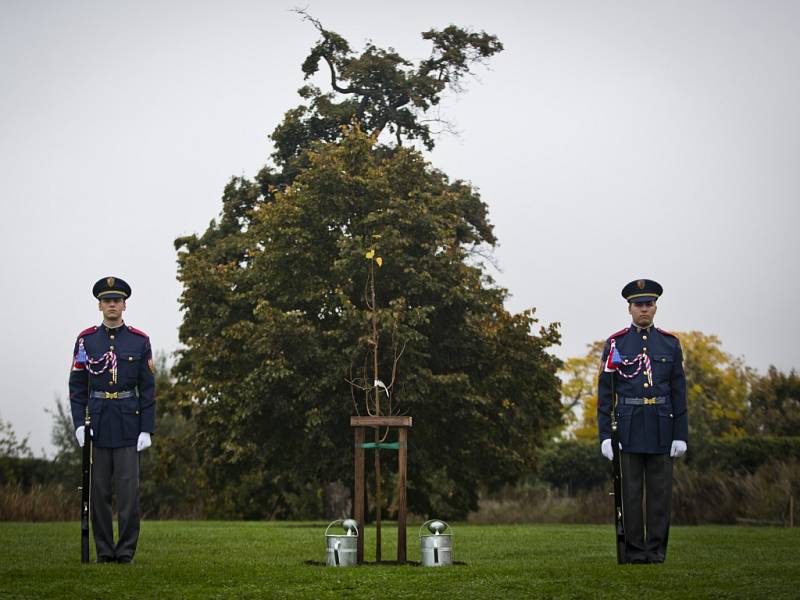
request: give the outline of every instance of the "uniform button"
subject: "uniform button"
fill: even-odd
[[[112,341],[113,339],[114,341],[115,337],[113,334],[109,336]]]
[[[645,352],[647,351],[647,347],[643,347],[643,350],[641,351]]]
[[[642,338],[643,340],[647,340],[647,335],[643,335]]]
[[[130,355],[128,359],[130,363],[130,361],[133,361],[133,357],[131,356]]]
[[[643,384],[644,388],[648,388],[649,386],[650,385],[646,382]]]
[[[114,345],[110,345],[110,350],[114,350],[115,348],[115,346]]]
[[[661,360],[662,362],[666,362],[666,358],[662,358]]]

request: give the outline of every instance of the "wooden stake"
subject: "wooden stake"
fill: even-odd
[[[358,524],[359,528],[357,543],[357,563],[362,563],[364,558],[364,538],[365,512],[364,508],[365,490],[364,486],[365,482],[365,472],[364,449],[362,445],[364,441],[364,431],[363,427],[354,427],[355,447],[354,490],[354,508],[355,518]]]
[[[374,453],[374,460],[376,483],[375,501],[376,517],[375,526],[376,524],[376,562],[380,562],[382,558],[381,547],[381,511],[382,497],[381,474],[380,451],[376,446]],[[377,427],[375,430],[375,442],[380,443],[380,431]]]
[[[407,468],[407,439],[408,429],[402,426],[398,431],[399,448],[398,453],[398,523],[397,561],[400,563],[405,563],[407,558],[406,525],[406,490]]]

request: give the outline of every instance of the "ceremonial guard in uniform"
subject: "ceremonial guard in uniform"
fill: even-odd
[[[611,335],[605,344],[598,388],[598,424],[602,455],[612,461],[612,409],[615,413],[621,451],[622,499],[624,518],[626,561],[633,563],[662,563],[666,557],[671,510],[672,478],[672,460],[686,453],[688,436],[688,422],[685,379],[681,346],[677,337],[653,325],[657,301],[663,290],[654,280],[640,279],[629,283],[622,289],[622,295],[628,302],[632,325]]]
[[[151,445],[151,435],[154,430],[155,412],[154,400],[155,388],[154,368],[150,340],[145,333],[124,323],[121,317],[132,289],[124,280],[114,277],[100,279],[93,287],[93,294],[99,301],[99,309],[103,315],[102,325],[89,327],[79,334],[74,347],[71,373],[69,381],[71,410],[79,444],[83,446],[87,435],[92,435],[93,447],[91,506],[91,520],[98,562],[131,563],[136,550],[140,527],[139,504],[139,453]],[[112,500],[112,478],[116,487],[119,531],[118,542],[113,543]],[[91,420],[90,432],[85,432],[84,421],[87,410]]]

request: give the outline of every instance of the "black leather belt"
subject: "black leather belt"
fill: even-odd
[[[91,391],[90,393],[90,397],[100,399],[112,400],[136,397],[136,392],[131,390],[115,392]]]
[[[661,405],[667,403],[667,397],[663,396],[659,397],[645,398],[637,397],[639,398],[632,398],[624,397],[620,400],[622,400],[622,404],[629,405]]]

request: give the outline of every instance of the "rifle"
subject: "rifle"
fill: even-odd
[[[91,479],[92,449],[93,445],[91,429],[91,418],[89,412],[88,404],[87,404],[84,423],[84,444],[82,450],[82,484],[80,488],[82,493],[81,504],[81,563],[88,563],[90,554],[89,533],[90,508],[91,496]]]
[[[622,495],[622,476],[621,453],[619,446],[619,433],[616,413],[617,403],[617,399],[614,387],[614,373],[611,373],[611,392],[612,398],[611,423],[612,435],[611,439],[613,458],[613,492],[615,509],[614,511],[616,538],[617,560],[618,564],[624,564],[627,562],[626,557],[626,537],[624,523],[624,515]]]

